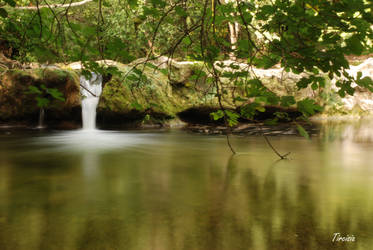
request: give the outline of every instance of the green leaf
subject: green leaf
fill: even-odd
[[[176,6],[175,9],[176,14],[180,16],[184,17],[188,16],[187,12],[184,10],[185,9],[179,6]]]
[[[255,103],[262,104],[266,104],[268,102],[268,98],[264,96],[259,96],[255,98]]]
[[[361,79],[362,75],[362,72],[360,71],[358,72],[357,73],[357,79]]]
[[[154,103],[149,103],[150,108],[151,107],[160,108],[162,107],[158,104]]]
[[[313,83],[311,86],[312,90],[316,90],[318,87],[317,83]]]
[[[261,9],[261,11],[265,14],[273,14],[275,11],[275,7],[271,5],[264,5]]]
[[[157,17],[160,16],[160,12],[157,9],[153,8],[144,7],[144,15],[147,16]]]
[[[121,39],[114,37],[106,44],[105,55],[110,58],[114,58],[118,56],[119,54],[123,59],[124,60],[130,60],[132,59],[130,54],[127,52],[125,43],[121,41]]]
[[[133,8],[138,6],[138,1],[136,0],[128,0],[128,4],[132,7],[133,7]]]
[[[81,73],[86,79],[91,79],[92,75],[90,71],[85,69],[83,69]]]
[[[261,7],[259,12],[257,13],[256,18],[260,20],[266,20],[268,19],[270,15],[274,14],[275,12],[276,11],[274,6],[270,5],[265,5]]]
[[[357,35],[353,35],[353,36],[346,40],[347,49],[351,52],[356,55],[361,55],[364,50],[364,46],[362,45],[361,41]]]
[[[256,58],[254,61],[255,65],[259,68],[269,69],[270,68],[277,64],[279,62],[279,58],[272,58],[268,56],[265,56],[261,58]]]
[[[167,76],[168,76],[168,69],[160,69],[159,71],[163,74]]]
[[[133,102],[132,104],[131,102],[131,107],[135,108],[136,110],[141,111],[143,110],[143,106],[137,102]]]
[[[166,2],[165,2],[161,0],[151,0],[151,1],[154,6],[161,7],[162,8],[166,6]]]
[[[313,115],[317,112],[321,111],[323,109],[318,105],[316,104],[314,100],[307,98],[303,100],[298,102],[297,105],[298,110],[303,113],[303,115],[307,117]]]
[[[191,45],[192,43],[192,42],[189,36],[186,36],[182,41],[182,43],[186,45],[187,46]]]
[[[233,126],[237,125],[238,123],[238,118],[241,116],[235,112],[228,110],[225,111],[225,112],[227,115],[228,125],[232,127]]]
[[[325,78],[321,77],[320,77],[316,80],[318,80],[319,86],[319,87],[324,88],[325,88],[326,84]]]
[[[218,47],[211,45],[207,47],[207,58],[211,63],[215,61],[216,61],[216,60],[219,55],[220,50],[219,49]]]
[[[372,93],[373,91],[373,80],[369,77],[363,77],[365,78],[361,78],[357,80],[356,81],[356,82],[359,86],[364,87],[371,91]],[[361,73],[360,71],[359,73]]]
[[[42,94],[42,91],[38,88],[35,86],[29,86],[28,89],[27,93],[30,94],[38,94],[38,95]]]
[[[264,108],[266,107],[259,106],[260,107],[256,107],[256,110],[263,113],[263,111],[264,113],[266,109]]]
[[[351,86],[352,82],[353,81],[347,80],[336,81],[336,86],[340,88],[338,91],[338,93],[341,97],[345,97],[346,95],[346,93],[350,95],[353,95],[355,91],[355,89]],[[359,86],[362,83],[361,78],[360,80],[356,80],[356,82]],[[363,87],[365,87],[364,85]]]
[[[307,88],[308,86],[312,81],[312,79],[310,78],[302,77],[297,83],[298,90],[299,89]]]
[[[260,107],[260,104],[258,103],[249,103],[251,104],[247,104],[241,107],[240,112],[242,117],[249,119],[253,119],[253,118],[257,112],[258,111],[258,107]]]
[[[108,74],[119,76],[121,76],[123,72],[122,72],[117,68],[119,67],[114,66],[110,66],[106,68],[105,71]]]
[[[280,105],[284,107],[288,107],[295,104],[296,103],[295,100],[294,96],[285,96],[281,97],[281,103]]]
[[[291,120],[288,113],[286,112],[275,112],[274,115],[279,119],[290,121]]]
[[[302,126],[297,124],[297,129],[300,135],[306,138],[307,139],[309,139],[310,138],[308,133]]]
[[[0,15],[2,18],[6,18],[8,15],[7,11],[3,8],[0,8]]]
[[[6,3],[12,7],[15,7],[16,6],[16,2],[12,0],[4,0]]]
[[[41,108],[45,107],[49,104],[49,100],[47,98],[37,97],[36,96],[37,106]]]
[[[264,124],[267,125],[271,126],[279,124],[278,123],[278,118],[276,117],[277,118],[269,119],[264,121]]]
[[[47,91],[47,93],[51,95],[53,98],[58,100],[63,101],[65,100],[63,96],[63,92],[62,94],[58,89],[54,88],[48,88]]]
[[[222,110],[218,110],[218,111],[210,113],[210,114],[215,121],[220,119],[224,117],[224,112]]]
[[[245,102],[248,100],[245,98],[243,98],[239,96],[237,97],[236,98],[235,96],[234,101]]]

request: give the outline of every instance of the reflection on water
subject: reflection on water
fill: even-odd
[[[373,119],[369,118],[370,119],[362,119],[355,122],[328,122],[324,123],[322,127],[321,136],[325,139],[333,141],[336,140],[342,140],[349,143],[351,142],[358,143],[373,143]]]
[[[347,129],[330,126],[322,128],[323,136],[310,141],[296,137],[272,137],[272,143],[282,152],[291,151],[291,160],[278,161],[261,137],[236,137],[232,140],[238,151],[248,153],[231,156],[224,137],[194,135],[178,132],[148,134],[144,133],[100,132],[93,139],[86,135],[70,133],[0,135],[0,249],[159,249],[369,249],[373,244],[373,190],[372,141],[345,137]],[[334,232],[356,236],[356,242],[331,242]],[[359,135],[359,126],[354,125],[355,133]]]
[[[114,131],[94,130],[79,130],[73,131],[61,132],[50,135],[39,137],[38,140],[31,142],[37,146],[41,145],[49,147],[54,147],[59,150],[68,151],[98,151],[118,149],[122,149],[126,147],[131,147],[146,143],[147,144],[151,144],[156,136],[156,134],[143,134],[139,133],[135,134]]]

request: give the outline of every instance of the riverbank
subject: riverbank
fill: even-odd
[[[121,129],[183,127],[190,128],[191,131],[210,131],[207,133],[221,133],[232,129],[223,128],[223,121],[214,121],[210,114],[220,109],[215,88],[207,81],[208,73],[201,62],[179,62],[165,57],[161,57],[156,60],[149,61],[143,65],[143,59],[139,59],[127,65],[112,61],[103,61],[97,62],[105,67],[116,67],[121,74],[107,78],[97,109],[97,123],[99,128],[108,129]],[[13,69],[2,72],[0,90],[0,123],[9,125],[30,127],[37,126],[40,119],[40,109],[38,98],[42,97],[50,103],[43,108],[45,125],[54,129],[77,129],[81,127],[81,102],[79,76],[81,68],[80,63],[73,63],[68,65],[34,66],[27,69]],[[355,119],[373,113],[373,94],[362,87],[357,87],[354,96],[340,97],[335,93],[336,88],[331,81],[319,95],[310,87],[298,91],[296,85],[301,76],[286,72],[279,68],[264,69],[252,69],[268,90],[279,96],[294,96],[295,101],[304,98],[312,98],[325,109],[315,117],[315,121],[337,117],[351,117]],[[260,122],[273,118],[276,112],[283,112],[293,119],[300,115],[294,105],[287,108],[264,106],[254,119]],[[373,63],[368,57],[358,62],[359,58],[352,58],[350,72],[353,76],[359,71],[364,71],[364,75],[372,75]],[[226,109],[233,110],[239,113],[239,105],[232,96],[231,85],[224,77],[220,80],[226,90],[223,101],[223,105]],[[63,94],[63,101],[53,98],[46,92],[41,96],[29,91],[34,87],[43,92],[43,87],[56,89]],[[238,133],[248,133],[252,124],[241,121],[239,125],[231,130]],[[230,73],[246,68],[247,64],[225,61],[218,65],[226,65],[235,64],[235,69],[231,69]],[[140,79],[137,71],[133,71],[136,65],[141,65],[142,72]],[[203,76],[196,78],[197,72]],[[293,126],[288,124],[279,126]]]

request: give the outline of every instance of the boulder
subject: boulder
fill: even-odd
[[[118,69],[122,72],[122,76],[114,76],[106,85],[101,96],[97,112],[98,118],[98,123],[104,126],[113,125],[117,124],[122,125],[135,122],[138,125],[143,125],[147,123],[158,123],[165,124],[168,120],[176,118],[178,113],[188,108],[202,105],[211,104],[212,102],[205,98],[204,93],[200,91],[203,87],[199,85],[193,87],[182,84],[172,84],[166,72],[148,65],[138,65],[136,68],[143,72],[139,80],[133,80],[130,76],[134,73],[130,70],[137,64],[131,63],[132,67],[129,65],[119,65]]]
[[[38,68],[34,69],[27,69],[23,70],[17,69],[8,70],[0,76],[0,121],[15,121],[19,120],[34,121],[38,120],[39,107],[37,106],[36,95],[30,92],[29,86],[34,86],[40,89],[43,84],[48,88],[56,88],[62,93],[65,100],[61,101],[46,95],[45,97],[49,99],[50,103],[46,109],[46,118],[53,120],[61,120],[72,117],[79,118],[71,113],[76,113],[80,106],[79,78],[77,74],[73,71],[54,68]]]

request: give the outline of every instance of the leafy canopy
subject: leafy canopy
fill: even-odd
[[[90,1],[82,7],[61,8],[41,8],[37,10],[18,9],[17,6],[31,6],[48,4],[47,1],[36,2],[27,0],[18,1],[10,0],[0,0],[0,39],[8,41],[19,52],[14,58],[21,61],[58,62],[83,61],[87,70],[98,70],[94,62],[101,59],[110,59],[126,63],[140,57],[151,59],[163,55],[176,59],[200,61],[204,64],[203,74],[195,74],[193,81],[202,78],[209,84],[221,107],[220,111],[212,114],[214,119],[225,119],[229,125],[234,126],[240,118],[250,120],[259,112],[264,112],[266,105],[296,106],[305,119],[321,110],[317,98],[311,99],[296,100],[295,96],[277,96],[265,87],[262,82],[252,71],[252,67],[267,68],[279,65],[286,71],[301,75],[297,85],[298,89],[310,88],[321,96],[325,91],[329,91],[327,82],[335,81],[339,96],[352,95],[356,85],[373,91],[373,83],[371,79],[360,74],[355,78],[348,74],[349,64],[344,55],[357,55],[372,52],[372,14],[373,0],[367,0],[226,0],[156,0]],[[135,81],[148,81],[141,73],[142,67],[137,65],[128,76]],[[234,63],[227,65],[218,62],[231,58],[248,66],[243,68]],[[240,106],[238,113],[232,105],[227,105],[233,87],[234,105]],[[222,82],[221,78],[228,78],[229,84]],[[279,120],[284,114],[277,114]],[[303,130],[298,128],[300,133],[304,134]]]

